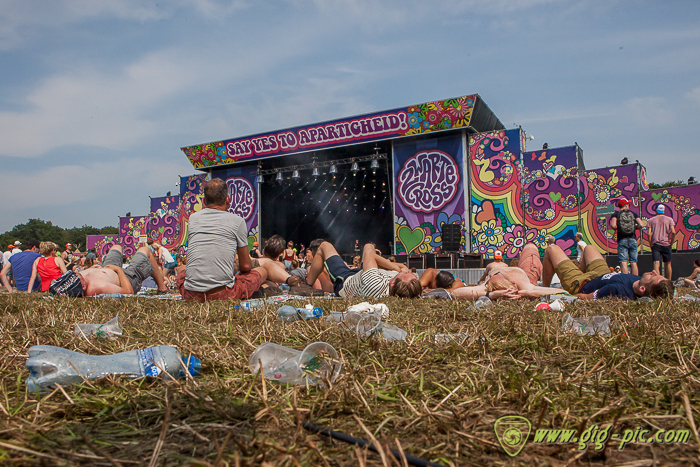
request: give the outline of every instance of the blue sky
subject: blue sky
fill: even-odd
[[[622,157],[641,160],[653,182],[700,177],[697,161],[700,133],[700,2],[504,0],[444,0],[439,2],[362,0],[215,1],[71,0],[0,0],[0,233],[32,218],[48,219],[63,227],[116,225],[118,215],[148,213],[150,197],[176,191],[177,176],[195,173],[180,147],[474,93],[478,93],[508,128],[519,125],[536,138],[528,147],[581,145],[587,168],[618,164]]]

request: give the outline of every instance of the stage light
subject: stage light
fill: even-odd
[[[375,170],[379,168],[379,165],[378,160],[374,159],[373,158],[371,164],[370,168]]]
[[[357,162],[353,162],[352,166],[351,167],[351,171],[356,175],[359,170],[359,165]]]
[[[329,174],[331,174],[335,175],[337,172],[337,168],[335,164],[333,165],[331,165],[329,170]]]
[[[294,170],[292,174],[292,179],[297,180],[300,178],[299,172],[298,170]]]
[[[282,183],[284,178],[281,172],[278,172],[276,178],[275,178],[277,182]]]
[[[264,176],[260,174],[259,173],[256,177],[256,182],[260,184],[260,183],[264,183]]]
[[[313,168],[312,172],[312,176],[314,177],[318,177],[320,174],[318,168]]]

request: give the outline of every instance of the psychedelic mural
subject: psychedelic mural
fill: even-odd
[[[700,185],[685,186],[659,189],[642,193],[642,205],[640,217],[645,221],[655,216],[657,206],[661,205],[665,206],[665,215],[672,217],[676,225],[676,234],[674,243],[671,247],[680,250],[700,250]],[[648,231],[644,231],[644,251],[650,251]]]
[[[257,192],[257,182],[255,181],[257,173],[257,167],[253,166],[233,168],[221,170],[216,170],[212,172],[212,178],[220,178],[226,181],[231,199],[228,211],[240,216],[245,220],[247,229],[249,249],[252,249],[254,242],[259,241],[258,212],[259,206]]]
[[[195,168],[210,167],[329,148],[358,143],[391,139],[470,126],[472,114],[478,95],[470,95],[381,112],[316,124],[288,129],[270,133],[209,143],[181,148]]]
[[[191,214],[202,209],[204,196],[203,191],[203,186],[206,180],[207,174],[193,175],[180,178],[179,214],[178,218],[179,224],[179,231],[177,236],[177,240],[171,242],[173,250],[177,245],[177,253],[186,253],[188,234],[188,221]]]
[[[571,256],[576,250],[574,237],[578,229],[579,188],[577,182],[578,146],[553,148],[524,153],[522,162],[519,166],[520,181],[523,185],[523,205],[525,217],[524,227],[516,226],[512,228],[513,239],[504,246],[504,256],[510,258],[518,255],[524,245],[529,242],[535,243],[543,254],[547,236],[551,235],[555,237],[555,243]]]
[[[149,220],[149,216],[138,216],[134,217],[120,217],[119,226],[119,243],[122,247],[125,260],[130,260],[131,258],[139,247],[140,237],[147,237],[147,225]]]
[[[471,228],[470,233],[471,251],[480,253],[487,258],[492,258],[495,251],[499,249],[504,252],[504,257],[516,257],[527,242],[540,240],[535,229],[527,230],[523,224],[523,212],[521,200],[522,192],[516,169],[520,165],[522,140],[520,128],[475,134],[469,137],[469,153],[468,158],[470,178],[469,182],[471,197]]]
[[[179,195],[165,197],[151,198],[151,208],[147,230],[149,238],[160,244],[169,250],[176,250],[179,246],[179,233],[180,229],[179,214]]]
[[[442,229],[445,224],[456,224],[464,226],[464,212],[465,208],[463,174],[463,147],[461,135],[454,135],[426,140],[397,143],[393,145],[394,161],[394,210],[396,254],[435,253],[441,251],[442,241]],[[461,251],[465,251],[464,230],[462,226]]]
[[[119,243],[119,239],[118,235],[112,234],[108,235],[86,235],[86,249],[89,249],[95,252],[99,260],[108,252],[111,247]]]
[[[631,201],[630,210],[639,214],[640,193],[638,179],[642,166],[637,164],[619,166],[590,170],[579,175],[579,185],[581,204],[580,224],[585,243],[595,244],[601,252],[617,253],[616,232],[609,227],[609,217],[601,218],[596,218],[596,207],[601,205],[614,204],[623,197]]]

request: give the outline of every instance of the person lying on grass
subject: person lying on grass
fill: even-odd
[[[610,272],[605,260],[594,245],[589,245],[585,247],[582,259],[577,266],[559,246],[551,245],[545,252],[542,278],[543,286],[548,286],[555,272],[560,279],[562,287],[568,292],[584,300],[596,299],[606,297],[615,297],[635,300],[640,297],[648,296],[654,298],[668,298],[673,296],[674,286],[671,280],[666,279],[655,271],[644,273],[641,277],[637,275],[614,272]]]
[[[306,279],[307,283],[314,283],[325,267],[334,285],[334,291],[336,295],[344,298],[357,297],[370,297],[379,298],[389,296],[394,296],[406,298],[416,298],[422,294],[422,286],[417,277],[403,264],[393,263],[377,254],[375,245],[369,243],[364,246],[362,257],[362,269],[350,269],[341,258],[332,244],[324,241],[319,247],[308,270]]]
[[[435,289],[440,288],[450,292],[458,288],[464,287],[465,285],[461,280],[448,271],[439,271],[433,268],[427,268],[420,278],[421,285],[426,292]]]

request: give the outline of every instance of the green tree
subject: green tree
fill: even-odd
[[[118,228],[111,226],[106,226],[100,229],[86,225],[69,229],[64,229],[59,226],[54,225],[49,221],[44,221],[40,219],[31,219],[25,224],[21,224],[14,226],[12,230],[6,232],[0,235],[0,249],[4,249],[11,244],[18,240],[25,245],[28,240],[33,239],[40,241],[51,241],[57,243],[62,251],[66,243],[71,243],[76,246],[80,245],[81,252],[85,250],[86,235],[99,235],[118,234]]]
[[[663,188],[666,188],[682,186],[686,186],[687,184],[686,182],[681,180],[676,180],[678,181],[668,181],[661,184],[659,184],[652,182],[649,183],[649,189],[651,190]]]

